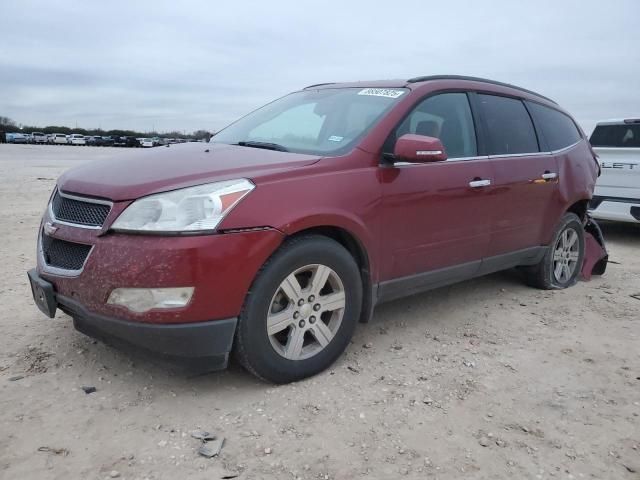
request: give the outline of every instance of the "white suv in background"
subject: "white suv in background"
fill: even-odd
[[[594,150],[598,156],[598,160],[602,170],[601,176],[598,178],[594,194],[590,206],[592,216],[599,219],[640,223],[640,119],[609,120],[598,123],[590,138]]]
[[[33,132],[32,135],[33,143],[47,143],[47,135],[41,132]]]
[[[69,144],[74,145],[86,145],[86,141],[84,136],[80,134],[71,134],[68,139]]]
[[[53,134],[52,142],[55,144],[67,144],[67,136],[64,134],[58,133],[54,133],[56,134]]]

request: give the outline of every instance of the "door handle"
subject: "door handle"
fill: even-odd
[[[541,178],[545,180],[549,180],[556,179],[558,176],[558,174],[553,172],[549,172],[547,171],[541,175]]]
[[[469,182],[469,186],[472,188],[479,188],[491,185],[491,180],[487,179],[474,179],[473,181]]]

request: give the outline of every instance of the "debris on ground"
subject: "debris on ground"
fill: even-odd
[[[198,450],[198,454],[207,458],[211,458],[219,455],[223,446],[224,442],[224,438],[223,437],[210,441],[204,441]]]
[[[482,436],[481,436],[479,440],[479,444],[483,447],[488,447],[491,443],[491,441],[489,437],[484,435]]]
[[[38,448],[38,452],[52,453],[50,454],[65,456],[65,457],[69,455],[69,450],[65,448],[57,448],[45,446],[43,446]]]
[[[22,375],[16,375],[8,378],[9,381],[18,381],[24,378],[24,376]]]
[[[89,394],[93,393],[97,391],[96,387],[92,386],[82,386],[81,389],[86,393],[84,394]]]
[[[109,475],[111,479],[112,478],[116,478],[120,477],[120,473],[118,471],[114,470],[112,470]]]
[[[201,440],[204,442],[210,441],[216,439],[215,435],[210,433],[203,430],[195,430],[191,432],[191,437]]]

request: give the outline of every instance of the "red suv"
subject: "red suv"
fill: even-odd
[[[60,177],[44,215],[38,238],[38,266],[29,273],[36,304],[52,318],[57,307],[72,316],[76,329],[95,337],[117,339],[166,356],[204,360],[211,369],[226,367],[230,351],[252,373],[274,382],[288,382],[312,375],[328,367],[347,347],[357,322],[370,319],[375,304],[508,268],[521,267],[527,282],[539,288],[566,288],[575,282],[584,260],[586,210],[599,171],[587,139],[568,113],[546,97],[511,85],[471,77],[433,76],[407,80],[313,85],[264,106],[217,133],[208,144],[175,145],[74,168]]]

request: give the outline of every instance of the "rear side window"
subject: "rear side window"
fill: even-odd
[[[472,115],[466,93],[443,93],[428,98],[419,103],[402,123],[396,128],[394,140],[405,134],[414,134],[435,137],[440,139],[449,158],[473,157],[477,155],[475,130]]]
[[[528,108],[544,138],[550,150],[557,150],[565,148],[576,143],[582,138],[580,133],[572,119],[563,113],[551,108],[535,103],[527,102]]]
[[[629,125],[598,125],[591,136],[590,143],[596,147],[609,147],[636,148],[640,147],[640,124],[631,124]]]
[[[503,155],[539,152],[538,142],[532,121],[522,101],[516,99],[492,95],[478,94],[489,139],[488,155]]]

